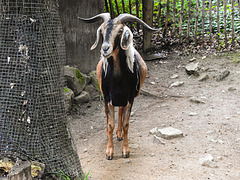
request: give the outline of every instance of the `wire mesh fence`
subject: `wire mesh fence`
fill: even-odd
[[[82,173],[79,159],[77,154],[74,150],[66,126],[66,116],[64,110],[63,91],[62,67],[65,61],[65,50],[63,37],[57,5],[57,1],[45,0],[0,0],[0,158],[7,156],[24,159],[40,161],[47,165],[47,170],[53,172],[59,172],[59,169],[71,177],[80,177]]]

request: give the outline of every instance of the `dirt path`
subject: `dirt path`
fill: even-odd
[[[69,125],[71,133],[74,139],[84,172],[91,170],[89,179],[96,180],[171,180],[189,179],[240,180],[240,123],[239,119],[240,115],[240,64],[235,62],[239,55],[234,53],[226,55],[210,56],[206,58],[196,57],[196,61],[208,75],[209,79],[201,82],[195,77],[190,76],[186,74],[184,67],[192,57],[180,57],[176,55],[172,55],[166,59],[157,61],[147,62],[149,70],[148,77],[142,89],[156,96],[149,96],[142,95],[136,99],[133,108],[133,112],[130,121],[129,139],[131,152],[129,160],[121,157],[121,142],[118,142],[114,133],[115,154],[114,159],[110,161],[105,159],[105,151],[107,140],[105,127],[106,123],[102,101],[95,101],[85,105],[81,109],[77,114],[69,116]],[[165,140],[165,145],[156,143],[149,131],[155,127],[160,128],[168,127],[171,126],[183,131],[184,137],[170,140]],[[213,158],[214,167],[204,166],[200,164],[199,159],[205,157],[206,154],[211,154]],[[220,82],[216,82],[216,77],[226,69],[230,71],[230,75]],[[169,88],[171,84],[177,81],[184,81],[182,86]],[[190,101],[189,98],[194,96],[205,103],[195,103]],[[174,74],[178,74],[178,78],[174,79],[169,78]]]

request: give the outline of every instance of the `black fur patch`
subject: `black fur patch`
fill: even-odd
[[[139,63],[136,55],[134,56],[135,60],[134,64],[133,73],[130,71],[126,62],[126,58],[125,51],[124,51],[120,48],[119,52],[120,66],[120,70],[121,72],[117,74],[114,74],[114,64],[113,59],[112,57],[108,58],[108,63],[109,63],[106,74],[106,77],[104,72],[102,75],[102,88],[104,96],[106,102],[112,102],[112,105],[117,106],[126,106],[128,103],[133,104],[134,98],[138,93],[140,84],[139,69]]]

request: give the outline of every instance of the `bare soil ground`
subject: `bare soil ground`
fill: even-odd
[[[193,56],[181,57],[174,53],[163,60],[159,60],[147,62],[149,73],[143,87],[144,91],[149,93],[136,98],[133,107],[133,112],[130,119],[129,140],[131,153],[128,159],[122,158],[121,147],[121,142],[117,141],[116,134],[114,134],[115,154],[113,160],[106,160],[105,155],[105,150],[107,142],[106,129],[106,122],[103,105],[103,101],[93,101],[82,106],[77,112],[69,116],[69,127],[75,143],[80,159],[83,170],[86,174],[91,169],[89,179],[96,180],[186,180],[190,179],[199,180],[209,179],[214,180],[240,180],[240,99],[240,63],[235,63],[238,61],[240,54],[236,52],[227,54],[209,55],[206,57],[198,55],[195,61],[200,63],[202,70],[208,74],[209,78],[205,81],[198,81],[197,77],[189,76],[185,71],[185,66]],[[156,143],[153,136],[148,132],[155,127],[160,128],[168,127],[170,126],[176,128],[182,131],[184,135],[182,138],[177,138],[170,140],[165,140],[165,145]],[[212,154],[214,163],[217,167],[202,166],[198,160],[208,154]],[[221,81],[216,81],[216,77],[226,69],[230,71],[230,75]],[[184,85],[177,87],[170,87],[170,85],[177,81],[183,81]],[[205,103],[194,103],[189,100],[190,97],[196,97]],[[178,78],[174,79],[169,78],[174,74],[178,74]]]

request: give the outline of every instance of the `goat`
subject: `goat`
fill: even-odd
[[[102,19],[104,21],[97,30],[97,35],[95,43],[92,45],[91,50],[97,47],[101,33],[103,38],[103,42],[101,48],[101,58],[97,66],[97,77],[99,84],[100,90],[104,97],[105,105],[105,110],[107,121],[107,132],[108,140],[106,152],[106,159],[111,160],[114,154],[113,135],[115,124],[115,117],[114,106],[119,106],[118,119],[118,125],[116,133],[119,141],[123,140],[122,145],[122,155],[124,158],[128,158],[130,154],[128,139],[129,119],[133,103],[135,97],[139,95],[141,87],[146,77],[147,71],[147,67],[143,59],[133,45],[133,35],[131,31],[124,23],[131,21],[137,22],[140,24],[150,32],[155,32],[159,30],[152,28],[135,16],[128,14],[121,14],[112,20],[109,13],[102,13],[90,18],[78,18],[88,23],[92,23]]]

